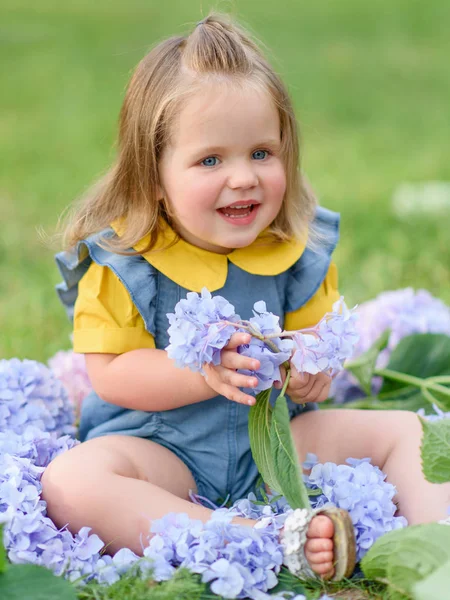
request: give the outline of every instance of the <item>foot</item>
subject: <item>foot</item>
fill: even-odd
[[[330,579],[334,574],[334,550],[333,545],[334,525],[332,521],[328,516],[322,515],[318,515],[313,518],[309,526],[307,533],[307,541],[305,547],[305,556],[312,570],[324,580]]]

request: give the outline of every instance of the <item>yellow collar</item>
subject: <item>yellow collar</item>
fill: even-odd
[[[180,286],[191,291],[200,292],[204,286],[211,292],[221,288],[225,285],[228,269],[228,260],[244,271],[252,274],[270,276],[277,275],[288,269],[300,258],[305,248],[305,244],[296,239],[284,242],[264,241],[264,232],[249,246],[231,251],[229,254],[219,254],[202,249],[191,244],[180,238],[170,247],[164,248],[176,239],[176,234],[167,224],[152,250],[142,255],[151,265]],[[143,250],[150,240],[148,234],[133,247],[138,252]],[[111,226],[117,234],[121,234],[120,222],[116,221]]]

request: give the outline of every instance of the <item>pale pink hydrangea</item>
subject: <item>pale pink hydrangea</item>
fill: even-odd
[[[70,400],[74,406],[78,420],[82,402],[86,395],[92,391],[92,386],[87,373],[84,355],[70,351],[58,351],[53,357],[49,359],[48,364],[54,374],[64,385],[68,393]]]

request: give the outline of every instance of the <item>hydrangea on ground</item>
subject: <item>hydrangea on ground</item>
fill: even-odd
[[[312,467],[309,475],[305,477],[306,484],[313,488],[320,488],[322,494],[311,499],[312,508],[318,508],[330,503],[349,512],[354,526],[357,546],[357,560],[360,560],[377,539],[386,532],[408,526],[405,517],[395,517],[396,507],[393,500],[396,491],[394,486],[385,481],[386,476],[379,468],[370,464],[370,459],[347,459],[347,465],[338,465],[329,462],[324,464],[317,463],[315,455],[309,454],[308,459],[308,467]]]
[[[392,351],[404,337],[417,333],[440,333],[450,335],[450,307],[434,297],[426,290],[419,290],[415,292],[411,287],[407,289],[384,292],[372,300],[360,305],[357,311],[359,318],[356,325],[359,336],[359,340],[355,348],[354,355],[356,357],[368,350],[383,332],[389,328],[391,332],[387,347],[378,357],[377,367],[382,368],[386,366]],[[344,370],[334,379],[331,393],[336,402],[340,403],[365,395],[359,386],[356,380],[349,372]],[[381,378],[374,378],[372,386],[373,395],[378,393],[381,385]]]
[[[14,358],[10,360],[0,360],[0,432],[13,432],[21,435],[28,426],[32,425],[44,431],[60,435],[75,433],[73,408],[69,400],[67,392],[62,384],[47,366],[32,360],[20,360]]]

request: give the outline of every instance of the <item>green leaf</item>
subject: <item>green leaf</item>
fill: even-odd
[[[442,334],[415,334],[402,339],[392,352],[389,362],[385,369],[397,371],[425,379],[431,377],[445,375],[450,375],[450,336]],[[385,379],[381,391],[386,392],[397,389],[406,385],[401,382]]]
[[[248,426],[251,451],[259,472],[265,482],[273,492],[281,492],[280,486],[277,480],[275,466],[271,451],[270,440],[270,431],[272,416],[272,409],[270,402],[271,389],[260,392],[256,397],[256,403],[251,408],[249,412],[249,422]]]
[[[421,447],[422,465],[423,472],[427,480],[433,483],[444,483],[450,481],[450,419],[443,419],[431,422],[421,418],[421,421],[424,434]]]
[[[4,572],[7,568],[7,557],[3,542],[3,526],[4,525],[0,524],[0,574]]]
[[[367,395],[371,395],[371,386],[377,359],[379,354],[387,345],[391,331],[390,329],[386,329],[381,335],[367,351],[359,356],[355,359],[346,363],[344,368],[350,371],[356,378]]]
[[[285,591],[293,592],[295,595],[300,594],[307,596],[308,590],[304,586],[302,582],[285,567],[283,566],[280,571],[278,575],[278,585],[270,590],[270,595],[275,595]]]
[[[272,419],[270,431],[270,445],[281,493],[285,496],[289,504],[293,509],[300,508],[311,508],[307,489],[303,481],[302,472],[300,467],[298,458],[292,438],[290,426],[290,421],[286,398],[281,395],[277,398],[272,415]]]
[[[26,565],[12,565],[5,572],[0,575],[0,598],[3,600],[76,600],[77,598],[75,587],[66,580],[56,576],[49,570],[43,567],[28,564]]]
[[[435,600],[442,597],[445,592],[450,590],[450,561],[448,561],[432,573],[430,576],[413,586],[413,596],[415,600]]]
[[[413,588],[416,584],[429,576],[450,560],[450,526],[441,525],[433,523],[422,525],[410,526],[406,528],[389,532],[378,539],[361,561],[361,567],[366,578],[389,584],[391,588],[391,598],[411,598]]]

